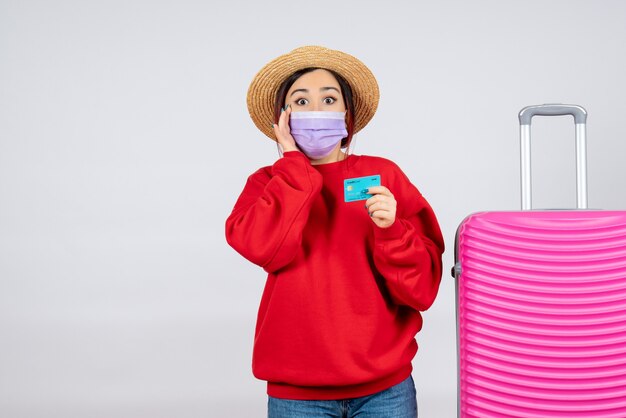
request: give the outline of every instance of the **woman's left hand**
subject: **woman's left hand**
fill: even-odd
[[[384,228],[388,228],[395,222],[396,214],[396,209],[397,203],[392,193],[385,186],[373,186],[368,189],[368,193],[373,195],[372,197],[366,200],[365,204],[372,220],[378,227]]]

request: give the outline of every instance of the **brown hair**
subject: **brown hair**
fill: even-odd
[[[347,111],[346,118],[346,127],[348,134],[346,138],[342,139],[341,144],[342,148],[348,147],[352,139],[354,128],[354,107],[352,89],[345,79],[334,71],[317,67],[309,67],[295,72],[281,83],[277,93],[274,108],[274,121],[277,122],[283,109],[287,94],[289,90],[296,80],[306,73],[319,69],[323,69],[331,73],[335,78],[340,86],[342,97],[346,106]]]

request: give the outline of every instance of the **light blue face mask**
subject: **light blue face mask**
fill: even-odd
[[[345,112],[315,111],[303,111],[290,113],[290,132],[296,142],[306,155],[312,159],[320,159],[328,156],[340,141],[348,136],[345,121]]]

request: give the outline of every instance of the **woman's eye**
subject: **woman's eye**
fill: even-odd
[[[327,104],[332,104],[336,101],[335,99],[331,97],[328,97],[324,99],[324,103]]]
[[[305,105],[309,102],[305,99],[301,98],[296,101],[296,104],[301,105]]]

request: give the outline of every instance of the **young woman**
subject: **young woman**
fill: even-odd
[[[249,113],[257,127],[282,148],[282,156],[272,165],[257,170],[249,178],[226,223],[226,240],[237,252],[269,273],[258,312],[253,358],[253,374],[268,383],[268,417],[417,417],[417,405],[411,362],[418,348],[414,337],[423,324],[420,313],[432,305],[438,290],[442,271],[443,238],[432,208],[395,163],[379,157],[349,155],[346,150],[354,134],[369,122],[378,106],[378,85],[372,73],[361,61],[343,52],[308,45],[276,58],[260,70],[250,85],[247,100]]]

